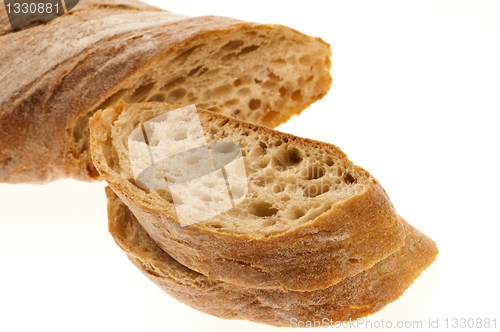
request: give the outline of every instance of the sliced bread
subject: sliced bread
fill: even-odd
[[[366,269],[399,249],[404,243],[404,228],[384,189],[368,172],[352,163],[339,148],[333,145],[294,136],[211,112],[198,109],[197,114],[207,142],[232,142],[240,147],[248,183],[248,193],[233,209],[183,228],[168,183],[164,188],[145,189],[136,183],[129,152],[129,136],[149,120],[167,114],[181,106],[150,102],[130,105],[122,102],[116,106],[96,113],[90,121],[92,154],[94,163],[102,177],[133,212],[141,224],[159,246],[180,263],[211,278],[247,287],[270,288],[305,291],[326,288]],[[142,130],[150,131],[159,136],[177,133],[175,127],[150,125]],[[201,204],[219,204],[200,189],[195,193],[201,196]]]
[[[436,245],[431,239],[402,220],[407,236],[403,247],[369,269],[346,279],[335,285],[321,290],[306,292],[272,290],[242,287],[209,278],[182,265],[159,247],[141,226],[133,214],[108,186],[107,190],[109,229],[116,242],[136,267],[148,278],[164,291],[179,301],[208,314],[227,319],[245,319],[261,323],[278,326],[292,326],[300,321],[320,321],[323,325],[325,318],[330,327],[336,322],[353,320],[373,314],[400,297],[403,293],[435,259],[438,252]]]

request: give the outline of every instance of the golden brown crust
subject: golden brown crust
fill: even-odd
[[[314,290],[327,287],[368,268],[400,248],[404,242],[405,234],[392,206],[382,193],[383,189],[374,181],[373,185],[364,193],[336,206],[335,210],[319,217],[313,225],[294,232],[289,232],[281,236],[258,239],[240,235],[221,235],[193,225],[181,228],[177,220],[173,220],[158,212],[139,205],[127,196],[126,192],[115,190],[137,217],[141,224],[162,249],[170,253],[172,257],[183,264],[212,278],[248,287],[275,288],[294,290]],[[332,238],[341,238],[344,240],[328,241]],[[311,275],[310,270],[316,271]]]
[[[370,178],[363,191],[335,205],[313,221],[302,226],[278,235],[263,237],[232,233],[222,233],[197,225],[182,227],[176,217],[135,196],[136,187],[112,168],[118,165],[116,161],[112,161],[112,145],[111,128],[122,112],[130,112],[139,108],[158,109],[152,113],[138,112],[145,120],[180,106],[155,103],[147,103],[132,105],[121,103],[115,108],[97,112],[90,122],[91,130],[91,146],[94,164],[102,176],[125,204],[130,208],[144,228],[161,248],[182,264],[211,278],[247,287],[308,291],[328,287],[364,270],[401,248],[405,238],[404,228],[384,189],[369,173],[357,166],[352,167]],[[254,132],[265,132],[275,138],[282,138],[293,144],[305,146],[310,149],[321,148],[339,156],[352,164],[336,146],[294,136],[211,112],[197,110],[201,118],[208,116],[216,121],[227,120],[227,128],[237,124],[239,128],[247,128]]]
[[[0,36],[0,77],[2,84],[0,91],[0,182],[17,183],[27,182],[42,183],[68,177],[83,180],[97,179],[98,175],[86,154],[71,154],[70,135],[79,119],[95,109],[122,83],[156,59],[169,52],[173,52],[195,40],[203,40],[206,36],[224,35],[236,30],[269,29],[282,29],[300,36],[305,36],[286,27],[243,22],[235,19],[214,16],[189,18],[164,11],[137,1],[99,0],[83,1],[70,13],[48,23],[28,30]],[[332,78],[321,83],[323,93],[303,103],[298,109],[291,109],[281,118],[269,119],[267,125],[278,125],[325,95]],[[74,40],[79,35],[87,36],[82,41]],[[4,29],[5,22],[0,21],[0,29]],[[127,23],[117,27],[117,23]]]
[[[334,322],[353,320],[373,314],[401,296],[405,291],[435,259],[438,252],[436,245],[431,239],[403,221],[404,226],[407,234],[405,244],[400,250],[379,262],[369,269],[327,288],[309,292],[303,292],[248,288],[210,279],[181,265],[170,256],[159,248],[140,225],[133,214],[111,189],[107,187],[109,228],[116,242],[126,253],[128,257],[146,276],[163,290],[178,300],[196,309],[222,318],[233,319],[245,319],[261,323],[278,326],[291,326],[291,319],[306,321],[320,321],[325,318]],[[316,271],[309,271],[312,278]]]

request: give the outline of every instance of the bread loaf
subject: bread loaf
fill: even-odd
[[[129,105],[123,102],[116,106],[96,113],[90,120],[92,152],[94,163],[102,177],[133,212],[141,224],[160,247],[182,264],[211,278],[247,287],[278,288],[285,290],[314,290],[327,287],[368,268],[397,250],[404,244],[405,233],[397,214],[382,186],[366,171],[352,163],[337,146],[294,136],[211,112],[197,110],[206,142],[230,142],[240,146],[248,183],[248,194],[237,206],[226,212],[195,224],[182,227],[168,185],[163,189],[144,189],[137,186],[130,159],[128,140],[131,133],[149,120],[180,107],[156,102]],[[171,134],[189,136],[185,133],[176,133],[175,122],[172,127],[164,126],[157,130],[153,128],[153,137]],[[222,204],[198,187],[200,204]]]
[[[347,321],[367,316],[380,310],[390,303],[400,297],[403,293],[435,259],[438,251],[435,242],[404,221],[403,223],[407,236],[403,247],[369,269],[327,288],[309,292],[283,291],[242,287],[209,278],[182,265],[158,247],[125,204],[118,198],[111,189],[107,187],[109,229],[116,242],[136,267],[147,277],[168,294],[193,308],[218,317],[230,319],[244,319],[277,326],[293,326],[293,321],[322,321],[326,319],[332,325],[337,321]]]
[[[195,103],[201,107],[227,115],[272,127],[285,121],[325,95],[331,83],[329,45],[319,39],[306,36],[288,27],[244,22],[230,18],[211,16],[193,18],[168,12],[133,0],[82,0],[71,12],[45,24],[11,34],[5,17],[0,20],[0,172],[0,182],[17,183],[23,182],[40,183],[67,177],[83,180],[98,179],[99,175],[92,163],[89,150],[88,118],[97,110],[114,104],[120,99],[130,102],[155,101],[190,104]],[[28,26],[35,23],[27,21]]]

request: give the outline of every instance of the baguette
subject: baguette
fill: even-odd
[[[130,105],[122,102],[116,106],[96,113],[90,121],[92,154],[94,163],[102,177],[133,212],[141,224],[159,246],[180,263],[211,278],[247,287],[268,288],[303,291],[326,288],[366,269],[399,249],[404,243],[404,228],[384,189],[368,172],[352,163],[339,148],[333,145],[293,136],[208,111],[198,110],[198,116],[207,142],[229,142],[237,144],[241,148],[248,184],[248,194],[237,206],[226,212],[203,221],[183,227],[180,222],[169,187],[165,184],[165,189],[143,189],[136,184],[129,153],[128,138],[134,129],[149,120],[174,110],[180,106],[151,102]],[[208,195],[200,187],[199,196]],[[167,132],[177,129],[163,127]]]
[[[365,317],[382,309],[388,304],[399,298],[403,293],[435,259],[438,252],[436,245],[431,239],[404,221],[403,223],[407,236],[403,247],[369,269],[325,289],[307,292],[271,290],[242,287],[209,278],[182,265],[158,247],[148,234],[140,225],[130,210],[108,186],[107,188],[109,229],[114,239],[130,260],[144,275],[164,291],[179,301],[188,305],[195,309],[221,318],[232,319],[244,319],[276,326],[293,326],[293,321],[319,321],[323,323],[326,318],[331,326],[337,321],[347,321]]]
[[[78,4],[71,12],[45,24],[15,33],[9,33],[4,16],[0,24],[0,108],[0,182],[17,183],[41,183],[69,177],[81,180],[99,179],[99,174],[93,166],[89,150],[88,120],[96,110],[115,104],[120,98],[129,102],[162,101],[173,103],[195,103],[213,111],[272,127],[279,125],[326,95],[331,83],[330,68],[330,46],[320,39],[304,35],[288,27],[245,22],[230,18],[211,16],[193,18],[168,12],[133,0],[114,0],[92,1],[85,0]]]

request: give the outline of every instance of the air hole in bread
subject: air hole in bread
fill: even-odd
[[[282,195],[284,196],[281,196],[281,200],[282,202],[286,202],[290,200],[290,196],[286,195]]]
[[[144,84],[140,86],[140,87],[136,89],[129,99],[132,103],[141,101],[154,87],[156,83],[155,82],[151,82],[151,83]]]
[[[278,209],[274,208],[271,203],[261,201],[257,201],[252,204],[249,208],[249,212],[254,215],[258,217],[269,217],[274,215],[278,213]]]
[[[186,80],[186,77],[179,77],[172,80],[161,88],[160,90],[163,91],[167,91],[173,88],[177,85],[183,84]]]
[[[200,73],[196,76],[199,77],[200,77],[204,75],[209,69],[210,68],[203,68],[198,72]]]
[[[294,207],[290,212],[290,218],[295,220],[298,219],[299,219],[305,215],[305,210],[297,207]]]
[[[163,94],[159,93],[157,94],[156,94],[149,99],[149,101],[156,102],[164,102],[166,100],[166,96]]]
[[[326,172],[326,168],[325,166],[313,165],[309,165],[309,166],[301,171],[301,176],[306,179],[309,180],[318,179],[324,176]]]
[[[224,106],[229,107],[234,106],[238,104],[239,104],[240,100],[238,99],[232,99],[230,100],[225,102],[224,105]]]
[[[248,105],[251,110],[255,110],[260,108],[261,104],[261,100],[259,99],[252,99],[250,100]]]
[[[343,177],[346,183],[350,185],[351,184],[355,182],[355,179],[354,178],[350,173],[346,172],[343,175]]]
[[[297,148],[286,145],[277,151],[273,157],[274,164],[277,169],[283,171],[289,168],[297,166],[302,161],[302,157],[300,152]]]
[[[208,108],[208,110],[214,112],[218,113],[222,112],[222,109],[219,107],[212,107]]]
[[[285,188],[284,187],[282,184],[275,184],[274,186],[273,184],[272,191],[275,195],[276,194],[283,192]]]
[[[246,47],[245,47],[240,50],[239,52],[235,52],[228,54],[220,59],[224,62],[234,59],[232,58],[240,57],[240,56],[248,54],[255,51],[259,48],[260,48],[260,45],[254,45]]]
[[[168,100],[174,102],[179,100],[184,97],[187,93],[187,90],[184,88],[179,88],[170,92],[168,96]]]
[[[298,90],[294,91],[291,96],[292,98],[292,100],[297,101],[301,99],[302,97],[302,92],[299,88]]]
[[[226,118],[221,120],[220,120],[218,124],[219,127],[222,127],[226,125],[229,121],[230,120]]]
[[[203,66],[199,66],[191,70],[188,74],[189,77],[190,75],[190,77],[195,75]]]
[[[210,97],[217,98],[221,98],[228,94],[233,90],[233,86],[230,84],[225,84],[216,88],[211,91]]]
[[[279,92],[281,96],[281,97],[285,97],[287,94],[287,89],[285,87],[281,87],[279,90]]]
[[[131,89],[121,89],[106,99],[101,105],[96,108],[96,111],[100,109],[104,109],[111,106],[115,106],[118,102],[121,99],[128,94],[129,94],[130,90]]]
[[[348,259],[348,262],[351,264],[355,264],[360,262],[360,260],[355,258],[350,258],[352,259]]]
[[[177,62],[181,64],[185,62],[187,59],[196,49],[201,47],[205,45],[203,44],[199,45],[197,45],[190,48],[184,51],[177,56],[173,59],[173,62]]]
[[[236,41],[231,41],[226,44],[220,49],[225,50],[231,51],[236,49],[243,45],[245,43],[241,40],[234,40]]]
[[[269,72],[268,76],[271,81],[279,82],[283,80],[280,76],[277,75],[270,71]]]
[[[334,164],[334,162],[332,158],[330,157],[332,156],[327,156],[325,162],[327,166],[333,166]]]
[[[253,45],[251,46],[245,47],[240,51],[239,55],[242,55],[250,53],[256,51],[261,46],[257,45]]]

